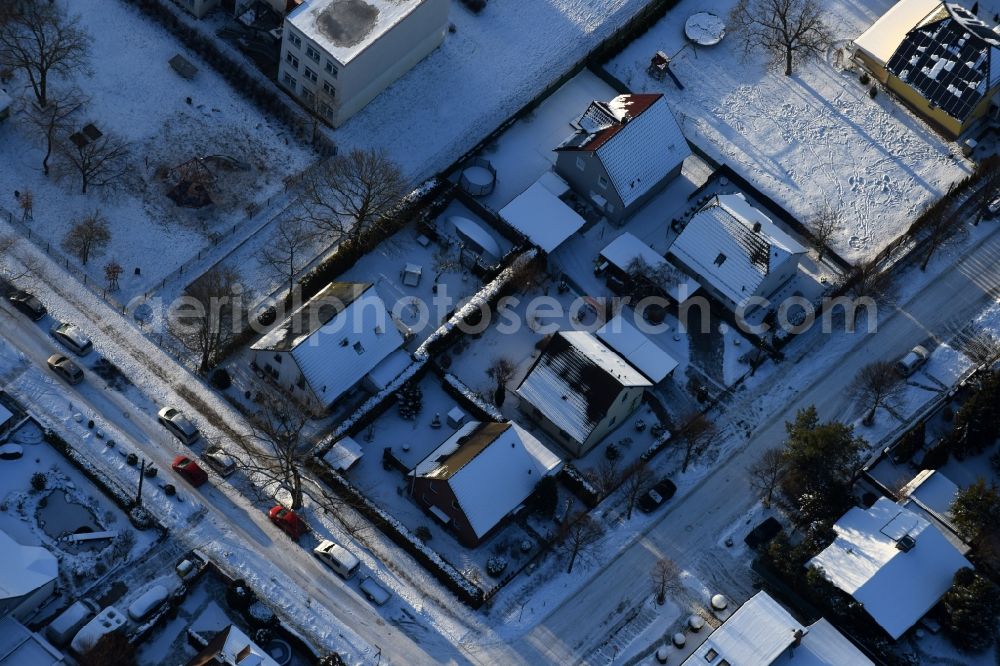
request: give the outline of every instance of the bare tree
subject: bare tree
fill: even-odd
[[[89,60],[90,37],[79,25],[78,17],[69,17],[62,11],[60,3],[30,1],[18,3],[17,9],[0,26],[0,66],[25,72],[38,105],[43,108],[49,103],[48,88],[52,74],[68,76],[85,69]]]
[[[952,214],[945,207],[938,205],[930,213],[923,242],[925,246],[925,251],[920,266],[920,271],[925,271],[931,259],[936,251],[949,243],[963,238],[966,234],[961,232],[967,231],[967,227],[962,222],[960,216]]]
[[[830,242],[837,236],[844,226],[841,210],[831,205],[828,201],[824,201],[819,207],[808,226],[813,235],[813,245],[817,253],[817,261],[822,262]]]
[[[851,283],[849,293],[856,299],[869,299],[874,303],[887,299],[893,291],[892,275],[890,271],[883,271],[874,260],[860,262],[855,265],[850,277]],[[853,309],[853,318],[848,329],[853,330],[863,309],[857,307]]]
[[[891,407],[893,402],[900,397],[905,388],[903,379],[892,363],[884,361],[876,361],[861,368],[857,374],[851,386],[850,391],[852,397],[860,402],[869,406],[868,412],[862,421],[864,425],[869,426],[873,424],[878,407]]]
[[[98,209],[92,214],[87,216],[73,226],[67,233],[62,242],[63,249],[77,257],[85,267],[92,255],[99,254],[107,246],[111,239],[111,233],[106,220]]]
[[[288,218],[280,221],[268,244],[263,245],[258,253],[258,259],[271,273],[287,282],[289,293],[293,292],[296,275],[308,264],[310,257],[308,251],[316,235],[315,230],[299,218]]]
[[[49,160],[59,141],[61,136],[68,136],[72,131],[73,120],[88,100],[78,89],[72,88],[62,91],[54,91],[50,94],[46,105],[42,106],[35,100],[25,104],[26,117],[35,133],[45,142],[45,152],[42,162],[43,172],[47,177],[50,172]]]
[[[211,368],[218,356],[228,345],[239,331],[243,330],[247,315],[244,299],[247,290],[238,271],[229,267],[216,267],[204,274],[188,286],[183,297],[176,302],[168,314],[168,330],[188,350],[199,355],[199,371],[205,372]]]
[[[695,413],[686,419],[680,433],[684,450],[684,455],[681,472],[686,472],[690,463],[694,462],[707,453],[714,446],[717,435],[717,431],[714,424],[703,413]]]
[[[505,400],[505,388],[507,383],[513,377],[516,367],[512,360],[506,357],[496,357],[487,371],[488,376],[494,381],[494,391],[493,400],[495,405],[499,407],[502,406]]]
[[[654,485],[655,479],[654,474],[644,462],[640,460],[627,468],[624,472],[624,479],[621,484],[626,504],[626,520],[630,520],[634,509],[640,497],[644,494]]]
[[[778,447],[765,450],[757,460],[748,469],[751,487],[761,496],[764,507],[769,508],[772,502],[774,492],[778,486],[785,469],[786,461],[783,449]]]
[[[769,58],[769,64],[776,68],[783,66],[785,76],[791,76],[793,72],[793,63],[824,55],[832,40],[832,35],[823,20],[823,5],[815,0],[739,0],[730,13],[730,22],[742,41],[745,56],[754,51],[763,51]]]
[[[960,335],[958,340],[958,344],[962,352],[972,360],[977,366],[990,365],[1000,359],[1000,339],[990,331],[976,327]]]
[[[303,431],[309,419],[300,411],[275,401],[268,401],[250,420],[252,437],[237,442],[245,455],[240,456],[241,466],[251,479],[257,478],[256,485],[279,486],[285,487],[291,496],[291,510],[302,508],[304,493],[304,468],[311,454],[311,448],[305,440]]]
[[[364,234],[375,229],[395,207],[405,193],[405,181],[397,165],[381,151],[355,149],[345,155],[337,156],[305,176],[302,203],[305,219],[316,226],[318,230],[332,234],[336,240],[354,242]]]
[[[664,557],[656,561],[651,571],[651,577],[657,602],[660,606],[664,604],[668,593],[677,593],[681,588],[680,576],[681,571],[677,564],[668,558]]]
[[[35,275],[39,272],[40,266],[38,261],[33,255],[25,256],[19,256],[15,251],[15,247],[19,240],[16,235],[0,235],[0,268],[0,272],[9,282]],[[13,259],[21,266],[15,271],[11,266]]]
[[[571,573],[578,558],[585,558],[591,555],[594,549],[605,533],[602,524],[586,513],[580,513],[563,523],[556,546],[559,552],[568,558],[567,573]]]
[[[596,469],[588,473],[588,475],[599,492],[601,497],[605,497],[616,489],[622,477],[617,465],[617,461],[605,458],[601,462]]]
[[[122,266],[116,261],[112,260],[106,264],[104,268],[106,283],[106,289],[111,292],[117,291],[119,288],[119,279],[124,270]]]
[[[58,144],[59,151],[66,161],[81,178],[81,193],[86,194],[90,186],[103,187],[123,177],[128,170],[131,147],[126,140],[112,133],[106,133],[93,140],[88,140],[78,134],[63,137]]]

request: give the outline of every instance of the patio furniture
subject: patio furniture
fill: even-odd
[[[402,282],[405,286],[416,287],[419,285],[422,274],[422,266],[415,264],[407,263],[402,273]]]

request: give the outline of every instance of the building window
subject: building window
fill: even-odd
[[[283,82],[286,88],[294,92],[296,88],[296,80],[289,73],[285,73],[283,78]]]
[[[718,652],[714,648],[710,648],[704,657],[706,661],[710,663],[714,661],[718,655]]]
[[[598,182],[599,186],[603,189],[607,189],[608,184],[607,177],[606,179],[603,175],[599,177]]]
[[[331,97],[335,97],[336,91],[332,84],[324,80],[323,85],[323,89],[325,93]]]
[[[300,374],[298,381],[296,385],[298,388],[304,390],[305,388],[305,381],[304,376]]]
[[[584,171],[586,167],[586,162],[583,157],[578,156],[576,159],[576,164],[577,168],[581,171]]]
[[[333,110],[329,105],[324,102],[320,104],[320,111],[322,115],[328,119],[331,119],[333,115]]]
[[[338,74],[338,70],[332,61],[327,60],[325,66],[325,71],[329,74],[336,80]]]
[[[357,354],[360,355],[364,353],[364,348],[360,341],[354,343],[353,347]]]
[[[289,52],[287,52],[285,57],[286,63],[290,65],[293,69],[297,70],[299,66],[299,62],[298,58]]]
[[[289,42],[297,48],[301,48],[301,38],[297,34],[293,32],[289,32],[288,35]]]
[[[311,59],[317,63],[321,62],[320,61],[320,56],[319,52],[310,45],[307,45],[306,50],[306,55]]]
[[[305,67],[303,71],[304,73],[304,77],[308,80],[313,82],[317,82],[318,78],[315,72],[313,72],[309,67]]]
[[[304,87],[302,90],[301,97],[306,103],[311,105],[315,99],[315,94],[310,90]]]

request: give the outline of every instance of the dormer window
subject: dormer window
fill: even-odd
[[[721,253],[719,253],[714,262],[715,265],[721,267],[726,260],[726,258],[725,254]]]
[[[364,348],[360,341],[354,343],[353,347],[356,352],[356,353],[360,355],[364,353]]]

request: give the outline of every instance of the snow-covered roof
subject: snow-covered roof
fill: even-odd
[[[834,526],[837,536],[832,544],[809,561],[808,565],[820,568],[832,583],[862,604],[869,615],[894,639],[899,637],[933,607],[952,584],[952,579],[957,569],[972,566],[934,525],[921,516],[882,497],[868,510],[856,507],[847,512]]]
[[[879,63],[885,65],[909,31],[921,23],[941,6],[941,0],[900,0],[876,21],[861,35],[854,40],[854,46]]]
[[[562,461],[531,434],[514,423],[482,423],[473,421],[466,424],[416,466],[412,474],[428,478],[445,480],[451,488],[460,507],[478,537],[482,537],[529,496],[541,478],[557,471]]]
[[[530,241],[549,254],[584,225],[584,219],[541,182],[537,181],[500,210],[499,214],[502,219],[526,236]]]
[[[409,352],[404,349],[397,349],[391,353],[377,365],[367,374],[368,378],[375,386],[379,390],[383,389],[399,376],[402,372],[412,364],[413,360]]]
[[[502,257],[502,252],[496,240],[485,230],[481,224],[464,216],[455,215],[448,218],[448,222],[461,234],[476,244],[486,253],[494,258],[498,259]]]
[[[355,440],[348,436],[346,436],[336,442],[322,458],[334,469],[342,471],[346,471],[363,456],[363,451],[361,445]]]
[[[661,255],[651,247],[629,232],[624,232],[603,249],[599,254],[620,269],[627,272],[634,261],[640,258],[649,269],[661,275],[673,277],[674,281],[664,285],[660,285],[676,302],[682,302],[699,290],[700,286],[696,280],[675,268]]]
[[[289,351],[295,360],[304,377],[322,404],[329,405],[352,387],[391,353],[403,345],[403,340],[377,291],[368,283],[333,283],[294,312],[281,324],[251,347],[258,351]]]
[[[792,645],[797,631],[805,631],[804,627],[791,616],[789,612],[765,592],[759,592],[740,607],[719,627],[707,639],[683,664],[687,666],[695,664],[709,664],[706,655],[713,650],[720,660],[724,660],[735,666],[768,666]]]
[[[768,666],[778,663],[789,666],[873,666],[872,662],[828,622],[822,618],[809,627],[803,626],[782,606],[765,592],[761,591],[745,603],[717,629],[683,662],[683,666],[718,664],[724,661],[734,666]],[[799,645],[790,650],[795,642],[797,632],[801,632]],[[714,652],[715,657],[708,659],[708,655]]]
[[[278,663],[244,633],[234,625],[229,625],[215,636],[201,652],[192,660],[188,662],[188,666],[207,666],[220,663],[229,666],[278,666]]]
[[[576,122],[577,131],[555,150],[583,151],[594,152],[603,165],[613,186],[626,206],[643,196],[668,173],[682,163],[692,153],[662,94],[622,94],[608,102],[594,101]]]
[[[15,599],[29,594],[55,580],[58,576],[58,563],[54,555],[42,547],[21,545],[4,531],[0,529],[0,600]]]
[[[886,69],[915,90],[934,108],[939,109],[951,117],[963,122],[973,114],[984,99],[992,95],[1000,83],[1000,35],[962,6],[955,4],[944,4],[907,33],[886,63]]]
[[[584,443],[624,387],[651,387],[651,382],[616,353],[590,333],[582,331],[560,331],[554,335],[516,391],[518,395],[544,414],[546,418],[577,442]]]
[[[0,620],[0,666],[56,666],[64,664],[63,656],[59,651],[40,636],[32,632],[10,615]]]
[[[669,249],[669,254],[696,273],[702,284],[709,284],[739,306],[755,294],[767,275],[780,268],[792,257],[805,253],[805,248],[779,227],[766,215],[748,203],[742,194],[717,195],[693,216]]]
[[[427,0],[305,0],[297,8],[287,15],[286,21],[308,38],[316,43],[343,65],[348,63]]]
[[[624,317],[619,313],[595,332],[599,339],[617,352],[654,383],[658,383],[667,377],[678,365],[678,361],[632,324],[628,317]]]
[[[899,491],[901,496],[912,500],[944,522],[951,522],[951,506],[958,494],[959,490],[958,486],[939,471],[933,470],[922,470]]]

